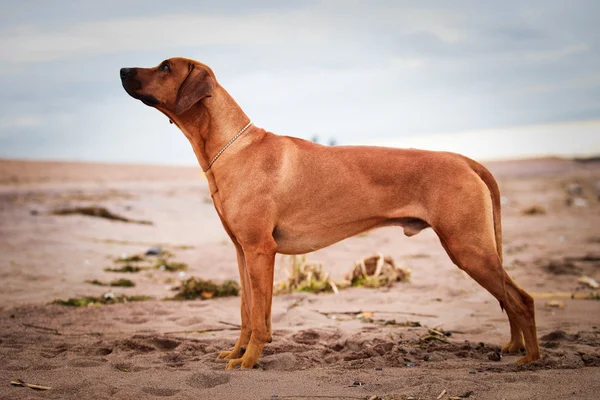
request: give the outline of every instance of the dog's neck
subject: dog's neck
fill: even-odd
[[[249,121],[248,117],[224,88],[217,86],[210,96],[205,98],[181,115],[171,118],[187,137],[193,149],[201,168],[206,171],[211,160]]]

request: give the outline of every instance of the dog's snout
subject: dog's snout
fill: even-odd
[[[132,73],[133,69],[131,68],[121,68],[120,71],[120,75],[121,79],[123,79],[130,75]]]

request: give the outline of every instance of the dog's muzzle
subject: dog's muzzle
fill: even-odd
[[[136,68],[120,68],[120,76],[123,86],[128,93],[132,95],[132,91],[141,89],[141,84],[139,80],[135,79],[137,72]]]
[[[140,80],[136,78],[137,76],[137,68],[120,68],[120,75],[122,84],[126,92],[132,97],[141,101],[145,104],[149,106],[154,106],[160,103],[154,96],[150,95],[140,94],[139,92],[142,87]]]

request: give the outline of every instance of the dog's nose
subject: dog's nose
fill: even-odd
[[[121,68],[120,71],[120,75],[121,79],[123,79],[127,77],[127,76],[131,74],[132,70],[131,68]]]

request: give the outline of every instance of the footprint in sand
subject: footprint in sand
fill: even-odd
[[[164,351],[169,351],[178,347],[182,343],[179,341],[163,337],[139,335],[135,335],[130,339],[128,339],[118,342],[115,347],[127,351],[134,351],[137,353],[149,353],[157,350]]]
[[[180,389],[158,388],[148,387],[144,387],[146,388],[142,388],[142,391],[147,394],[155,396],[159,396],[166,397],[173,396],[180,392],[181,391]]]
[[[109,360],[103,359],[80,358],[76,358],[69,361],[68,363],[70,366],[82,368],[98,367],[103,365],[104,363],[108,361]]]
[[[180,341],[175,340],[166,338],[158,337],[151,337],[153,338],[149,338],[149,343],[153,345],[160,350],[172,350],[178,347],[181,343]]]
[[[190,376],[186,381],[189,386],[200,389],[206,389],[215,387],[229,382],[231,378],[230,378],[229,374],[224,373],[210,372],[203,372],[199,373],[196,373]]]

